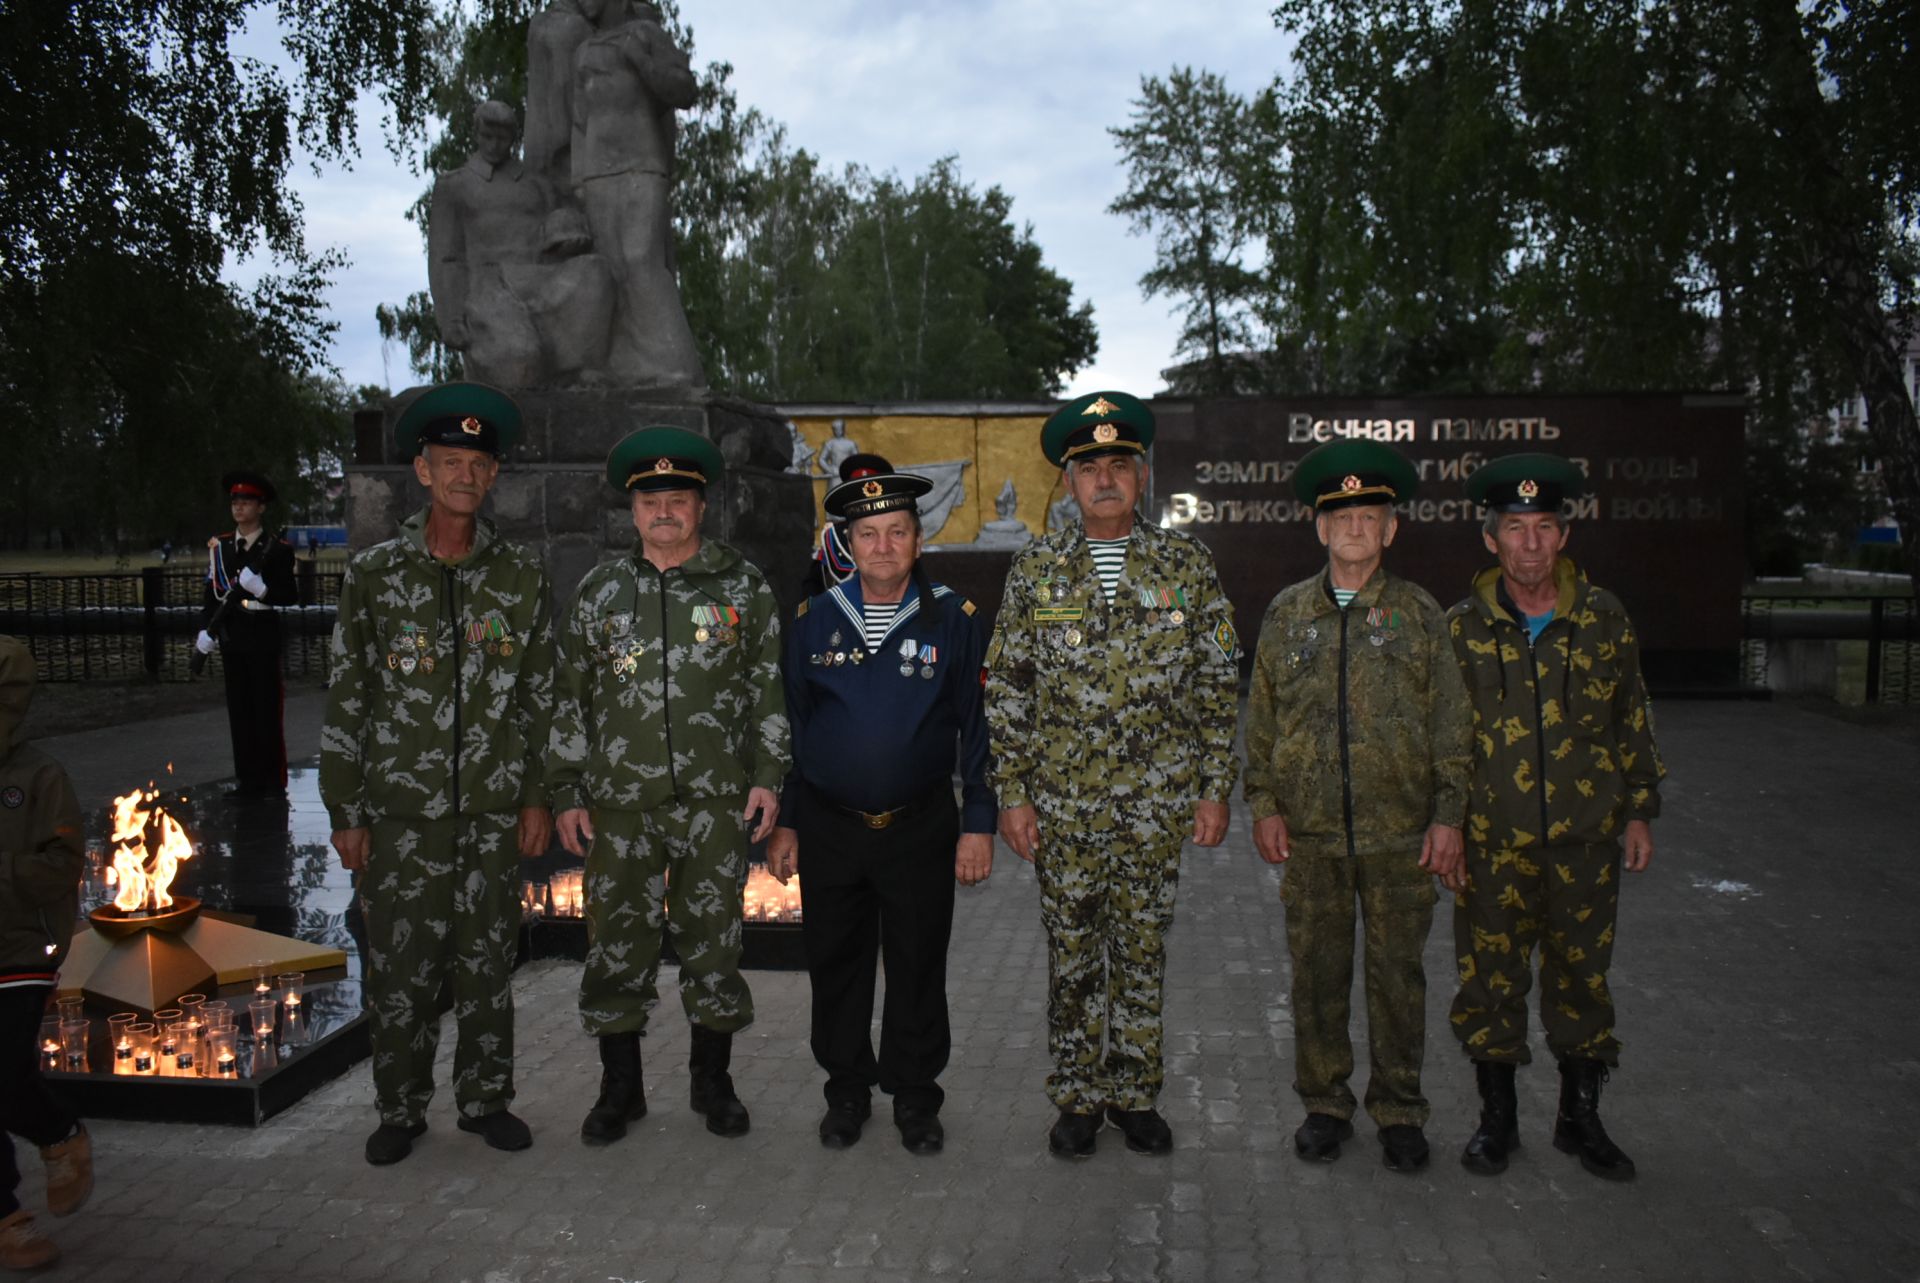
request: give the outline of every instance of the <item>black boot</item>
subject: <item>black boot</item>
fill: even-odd
[[[750,1125],[749,1113],[736,1095],[729,1072],[732,1032],[716,1032],[694,1024],[691,1028],[690,1074],[691,1078],[690,1103],[695,1111],[705,1115],[707,1129],[716,1135],[734,1137],[746,1134]]]
[[[625,1136],[628,1122],[640,1119],[646,1114],[639,1037],[638,1031],[601,1036],[598,1040],[603,1069],[599,1096],[581,1124],[581,1139],[588,1144],[608,1144]]]
[[[1499,1174],[1507,1168],[1509,1152],[1521,1146],[1517,1124],[1516,1065],[1510,1062],[1475,1061],[1476,1084],[1482,1103],[1480,1123],[1461,1156],[1461,1164],[1470,1171],[1482,1174]]]
[[[1588,1172],[1607,1180],[1626,1181],[1636,1176],[1635,1164],[1608,1136],[1598,1112],[1602,1084],[1609,1078],[1607,1067],[1597,1060],[1568,1058],[1560,1061],[1561,1089],[1553,1143],[1561,1151],[1578,1155],[1582,1165]]]

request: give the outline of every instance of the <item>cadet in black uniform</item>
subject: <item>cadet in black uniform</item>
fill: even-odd
[[[270,480],[257,473],[243,470],[227,473],[221,487],[228,494],[235,530],[208,540],[209,563],[203,599],[202,628],[195,642],[200,654],[210,654],[217,644],[221,653],[237,784],[226,795],[235,801],[284,796],[287,782],[280,630],[276,610],[297,602],[292,548],[281,536],[264,528],[263,515],[278,496]]]
[[[783,669],[795,762],[783,792],[780,823],[768,845],[768,870],[782,882],[799,869],[803,899],[803,933],[813,994],[812,1050],[828,1076],[819,1138],[830,1149],[854,1145],[870,1112],[873,1085],[891,1095],[903,1145],[914,1154],[936,1154],[943,1145],[938,1079],[952,1047],[944,980],[956,884],[973,885],[990,874],[997,807],[987,777],[988,744],[980,681],[985,645],[972,603],[929,580],[918,564],[922,534],[915,500],[932,488],[924,477],[889,472],[846,481],[827,495],[825,509],[846,522],[845,539],[859,573],[803,604],[785,638]],[[877,951],[885,956],[886,992],[877,1060],[870,1037]],[[956,809],[951,781],[958,763],[963,803]]]

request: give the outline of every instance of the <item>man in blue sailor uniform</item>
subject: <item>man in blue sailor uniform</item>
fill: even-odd
[[[768,870],[783,883],[798,870],[804,903],[803,933],[812,989],[812,1049],[827,1078],[820,1141],[837,1150],[858,1142],[875,1085],[893,1097],[894,1120],[907,1150],[925,1156],[943,1148],[941,1074],[952,1047],[944,980],[956,885],[975,885],[990,874],[997,808],[988,777],[988,739],[980,684],[985,642],[971,602],[929,580],[917,561],[923,545],[916,499],[932,488],[926,478],[889,471],[843,481],[825,498],[827,513],[842,520],[856,575],[802,604],[786,636],[782,662],[795,761],[783,791],[780,822],[768,847]],[[870,1039],[876,956],[884,956],[886,984],[878,1057]],[[951,781],[957,766],[963,784],[957,808]]]

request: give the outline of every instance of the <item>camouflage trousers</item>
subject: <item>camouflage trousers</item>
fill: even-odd
[[[592,816],[595,834],[586,859],[585,892],[589,947],[579,993],[585,1032],[597,1036],[643,1030],[658,998],[656,983],[663,938],[668,932],[680,962],[680,995],[688,1020],[716,1032],[735,1032],[753,1022],[751,994],[739,968],[742,951],[742,898],[748,843],[738,803],[704,799],[641,812],[596,810]]]
[[[1425,980],[1422,957],[1437,896],[1431,875],[1418,865],[1418,848],[1354,856],[1310,852],[1297,840],[1282,883],[1292,975],[1292,999],[1295,1029],[1295,1089],[1308,1111],[1350,1120],[1357,1108],[1349,1082],[1355,1062],[1349,1029],[1357,902],[1364,926],[1364,976],[1370,1062],[1365,1108],[1377,1125],[1424,1125],[1431,1113],[1420,1086],[1425,1030]]]
[[[381,1122],[407,1125],[421,1120],[434,1092],[433,1069],[440,1033],[440,996],[450,981],[457,1038],[453,1067],[453,1090],[460,1113],[471,1118],[506,1109],[513,1098],[514,1018],[510,981],[520,922],[516,811],[432,820],[375,820],[371,825],[371,854],[357,883],[366,925],[365,994],[370,1017],[376,1102]]]
[[[1532,1059],[1527,1037],[1527,1006],[1534,952],[1540,950],[1541,1019],[1552,1054],[1618,1063],[1615,1014],[1606,978],[1615,939],[1621,854],[1617,842],[1501,851],[1468,846],[1468,889],[1456,895],[1454,923],[1461,982],[1450,1013],[1454,1031],[1471,1059],[1526,1064]]]
[[[1105,1105],[1131,1110],[1152,1108],[1164,1081],[1162,999],[1166,956],[1164,938],[1172,920],[1183,836],[1177,831],[1151,842],[1134,837],[1112,845],[1044,836],[1035,859],[1049,959],[1049,1048],[1054,1064],[1046,1089],[1056,1108],[1088,1113]]]

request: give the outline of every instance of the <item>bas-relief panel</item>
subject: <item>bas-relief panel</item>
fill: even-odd
[[[791,421],[804,442],[805,472],[813,481],[816,522],[824,520],[823,499],[843,457],[856,452],[881,454],[898,470],[926,474],[936,486],[922,506],[931,545],[945,549],[982,544],[1009,548],[1023,541],[1010,523],[1022,525],[1029,536],[1045,532],[1049,506],[1061,497],[1060,474],[1039,451],[1039,434],[1045,416],[986,416],[836,415],[794,417]],[[1009,481],[1014,488],[1015,504],[1011,518],[1000,518],[995,502]],[[943,512],[944,520],[935,534],[932,526]]]

